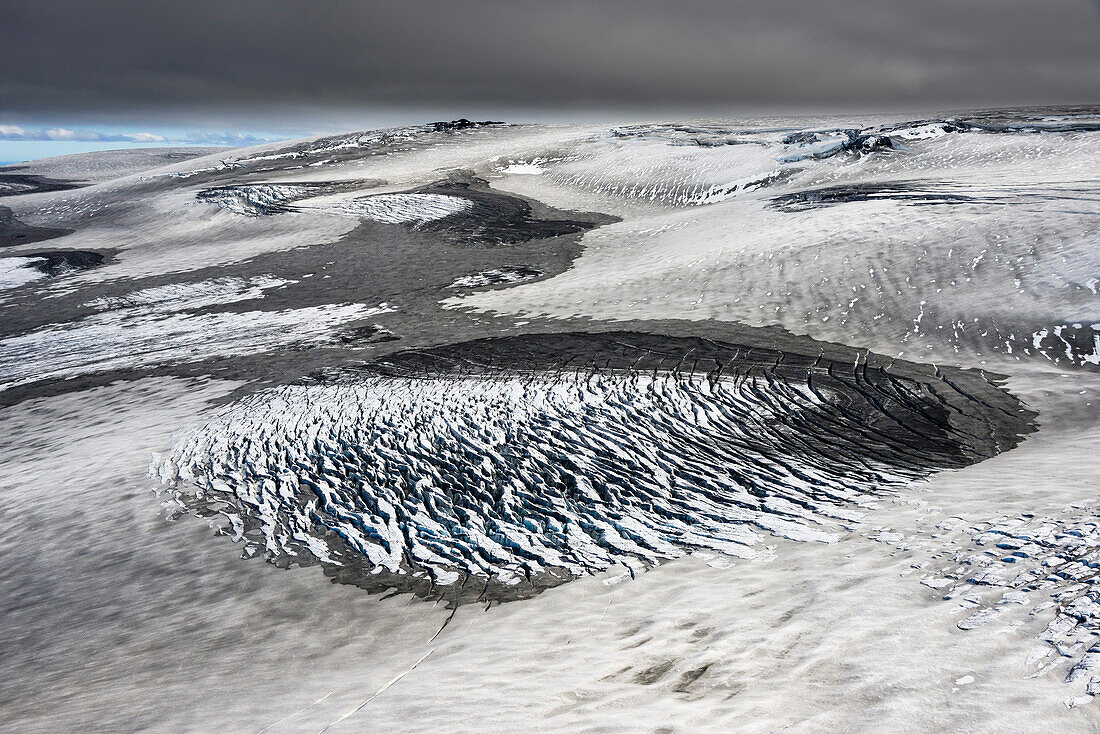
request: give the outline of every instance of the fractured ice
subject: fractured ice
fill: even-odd
[[[380,222],[394,224],[404,224],[438,220],[473,209],[473,203],[464,198],[439,194],[423,193],[397,193],[395,194],[380,194],[325,204],[310,204],[304,201],[299,207],[322,212],[365,218]]]
[[[338,579],[370,588],[393,587],[451,599],[520,596],[619,564],[634,572],[700,548],[753,559],[769,533],[806,541],[834,542],[860,516],[858,505],[868,496],[943,468],[970,464],[1015,445],[1029,420],[1015,400],[974,373],[942,374],[824,360],[693,339],[626,333],[558,334],[492,339],[398,354],[363,371],[326,382],[288,385],[257,394],[227,408],[180,442],[152,468],[186,508],[224,518],[234,537],[275,563],[321,564]]]
[[[442,219],[472,209],[473,203],[464,198],[430,193],[394,193],[335,199],[323,195],[347,189],[349,185],[302,183],[298,184],[247,184],[206,189],[198,193],[199,199],[235,213],[250,216],[260,216],[299,211],[306,211],[364,218],[391,224],[405,224]]]
[[[956,624],[960,629],[971,630],[1005,614],[1012,605],[1025,605],[1033,616],[1053,609],[1053,616],[1025,664],[1030,678],[1061,667],[1067,682],[1083,684],[1089,697],[1100,694],[1100,593],[1100,519],[1092,507],[1067,508],[1068,517],[1060,518],[1025,516],[997,518],[963,528],[970,540],[945,556],[950,566],[921,580],[924,585],[943,591],[947,600],[972,591],[989,592],[972,597],[979,608]]]
[[[251,216],[263,216],[288,211],[290,202],[311,195],[314,189],[308,185],[294,184],[253,184],[250,185],[229,186],[203,190],[198,195],[199,200],[214,204],[233,213]]]

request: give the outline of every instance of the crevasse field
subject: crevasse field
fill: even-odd
[[[316,732],[1093,731],[1100,718],[1100,518],[1095,489],[1100,428],[1100,109],[1045,108],[896,117],[748,119],[617,125],[516,125],[457,121],[237,149],[155,149],[94,153],[0,167],[0,730],[24,732]]]

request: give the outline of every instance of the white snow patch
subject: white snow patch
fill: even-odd
[[[381,194],[322,203],[299,202],[295,207],[301,211],[311,211],[365,218],[384,223],[397,224],[417,223],[437,220],[471,210],[474,205],[470,200],[460,197],[438,194],[414,193],[399,193],[395,194]]]
[[[29,333],[0,340],[0,390],[51,378],[70,378],[85,374],[199,361],[211,358],[258,354],[291,344],[326,342],[338,325],[391,310],[385,306],[371,307],[364,304],[330,304],[279,311],[252,311],[240,313],[166,314],[154,310],[135,313],[131,310],[111,311],[93,315],[72,323],[49,325]]]
[[[44,277],[45,273],[33,267],[35,263],[41,261],[43,258],[10,257],[0,258],[0,290],[14,288]]]
[[[189,283],[177,283],[141,289],[121,297],[103,297],[87,302],[84,306],[98,310],[109,310],[140,307],[149,307],[149,311],[160,311],[171,312],[201,308],[227,303],[263,298],[265,291],[295,282],[270,275],[261,275],[246,279],[239,277],[224,277]]]

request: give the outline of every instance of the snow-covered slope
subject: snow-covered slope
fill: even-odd
[[[150,161],[148,153],[52,161],[0,173],[0,590],[0,720],[16,731],[582,731],[1087,730],[1095,724],[1100,596],[1093,478],[1100,445],[1100,110],[1072,108],[887,117],[771,118],[592,125],[429,124]]]

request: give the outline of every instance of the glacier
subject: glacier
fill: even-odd
[[[899,115],[757,115],[734,119],[544,125],[461,121],[344,133],[248,148],[166,153],[119,151],[43,160],[0,171],[0,551],[1,719],[18,730],[319,730],[330,724],[381,730],[621,730],[624,721],[697,731],[1090,728],[1100,692],[1097,510],[1091,483],[1100,446],[1100,178],[1100,109],[1084,106]]]
[[[613,332],[601,334],[540,334],[393,355],[367,375],[264,391],[224,410],[151,468],[181,504],[225,519],[231,535],[275,563],[323,564],[337,579],[373,588],[389,586],[447,598],[512,598],[620,564],[632,573],[700,548],[747,559],[758,556],[765,533],[806,541],[834,542],[857,519],[860,500],[941,469],[966,465],[1012,447],[1030,429],[1029,412],[983,377],[966,373],[909,375],[906,365],[870,366],[857,354],[852,365],[702,340]]]

